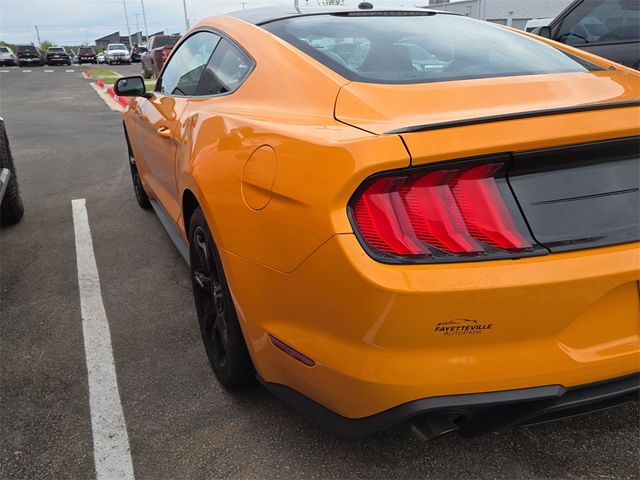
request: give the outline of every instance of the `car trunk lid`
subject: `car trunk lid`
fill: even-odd
[[[640,176],[640,83],[625,71],[551,75],[417,85],[372,85],[351,83],[341,90],[336,107],[336,119],[376,134],[400,134],[410,154],[412,166],[472,158],[506,158],[508,183],[534,239],[552,252],[565,251],[631,242],[640,239],[638,215]]]
[[[444,125],[494,117],[596,104],[640,100],[640,82],[625,71],[600,71],[595,72],[551,74],[414,84],[379,84],[352,82],[344,86],[339,92],[335,108],[336,119],[348,124],[376,134],[392,133],[436,125]]]

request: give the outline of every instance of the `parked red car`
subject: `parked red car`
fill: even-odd
[[[158,76],[163,66],[171,51],[180,38],[180,35],[155,35],[150,38],[147,52],[142,53],[141,58],[141,75],[146,79]]]

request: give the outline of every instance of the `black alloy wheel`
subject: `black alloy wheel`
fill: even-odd
[[[256,374],[247,349],[223,270],[220,258],[201,210],[197,208],[192,215],[190,223],[190,266],[193,294],[202,338],[210,364],[219,382],[226,388],[240,387],[250,382]]]
[[[137,201],[140,207],[144,209],[151,209],[151,204],[148,196],[145,191],[133,155],[129,152],[129,162],[131,173],[134,191]]]

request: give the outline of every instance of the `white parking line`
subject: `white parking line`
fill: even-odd
[[[95,468],[97,480],[126,479],[134,479],[133,469],[127,430],[118,389],[108,321],[102,300],[100,284],[89,225],[85,199],[76,199],[72,201],[79,288],[85,353],[88,375],[90,408],[93,439]]]
[[[22,70],[23,73],[29,73],[33,71],[29,69],[30,70]]]
[[[45,69],[44,72],[47,73],[51,73],[55,71],[50,69],[49,69]]]
[[[9,70],[0,70],[0,73],[8,73],[11,71]]]
[[[67,68],[66,73],[73,73],[76,71],[72,69],[68,69]]]

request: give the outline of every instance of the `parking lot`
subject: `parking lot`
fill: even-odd
[[[0,68],[0,114],[5,120],[16,163],[26,211],[23,221],[0,231],[0,478],[94,478],[93,442],[77,268],[72,199],[85,199],[104,306],[110,329],[118,385],[136,478],[451,478],[637,478],[640,443],[637,405],[628,405],[586,416],[538,426],[521,427],[469,439],[453,435],[423,445],[405,429],[381,433],[360,440],[343,440],[330,436],[275,398],[257,384],[234,396],[224,391],[214,379],[200,340],[187,268],[153,212],[139,209],[132,190],[120,114],[108,108],[81,73],[85,66],[66,67]],[[109,67],[122,74],[136,74],[140,65]]]

